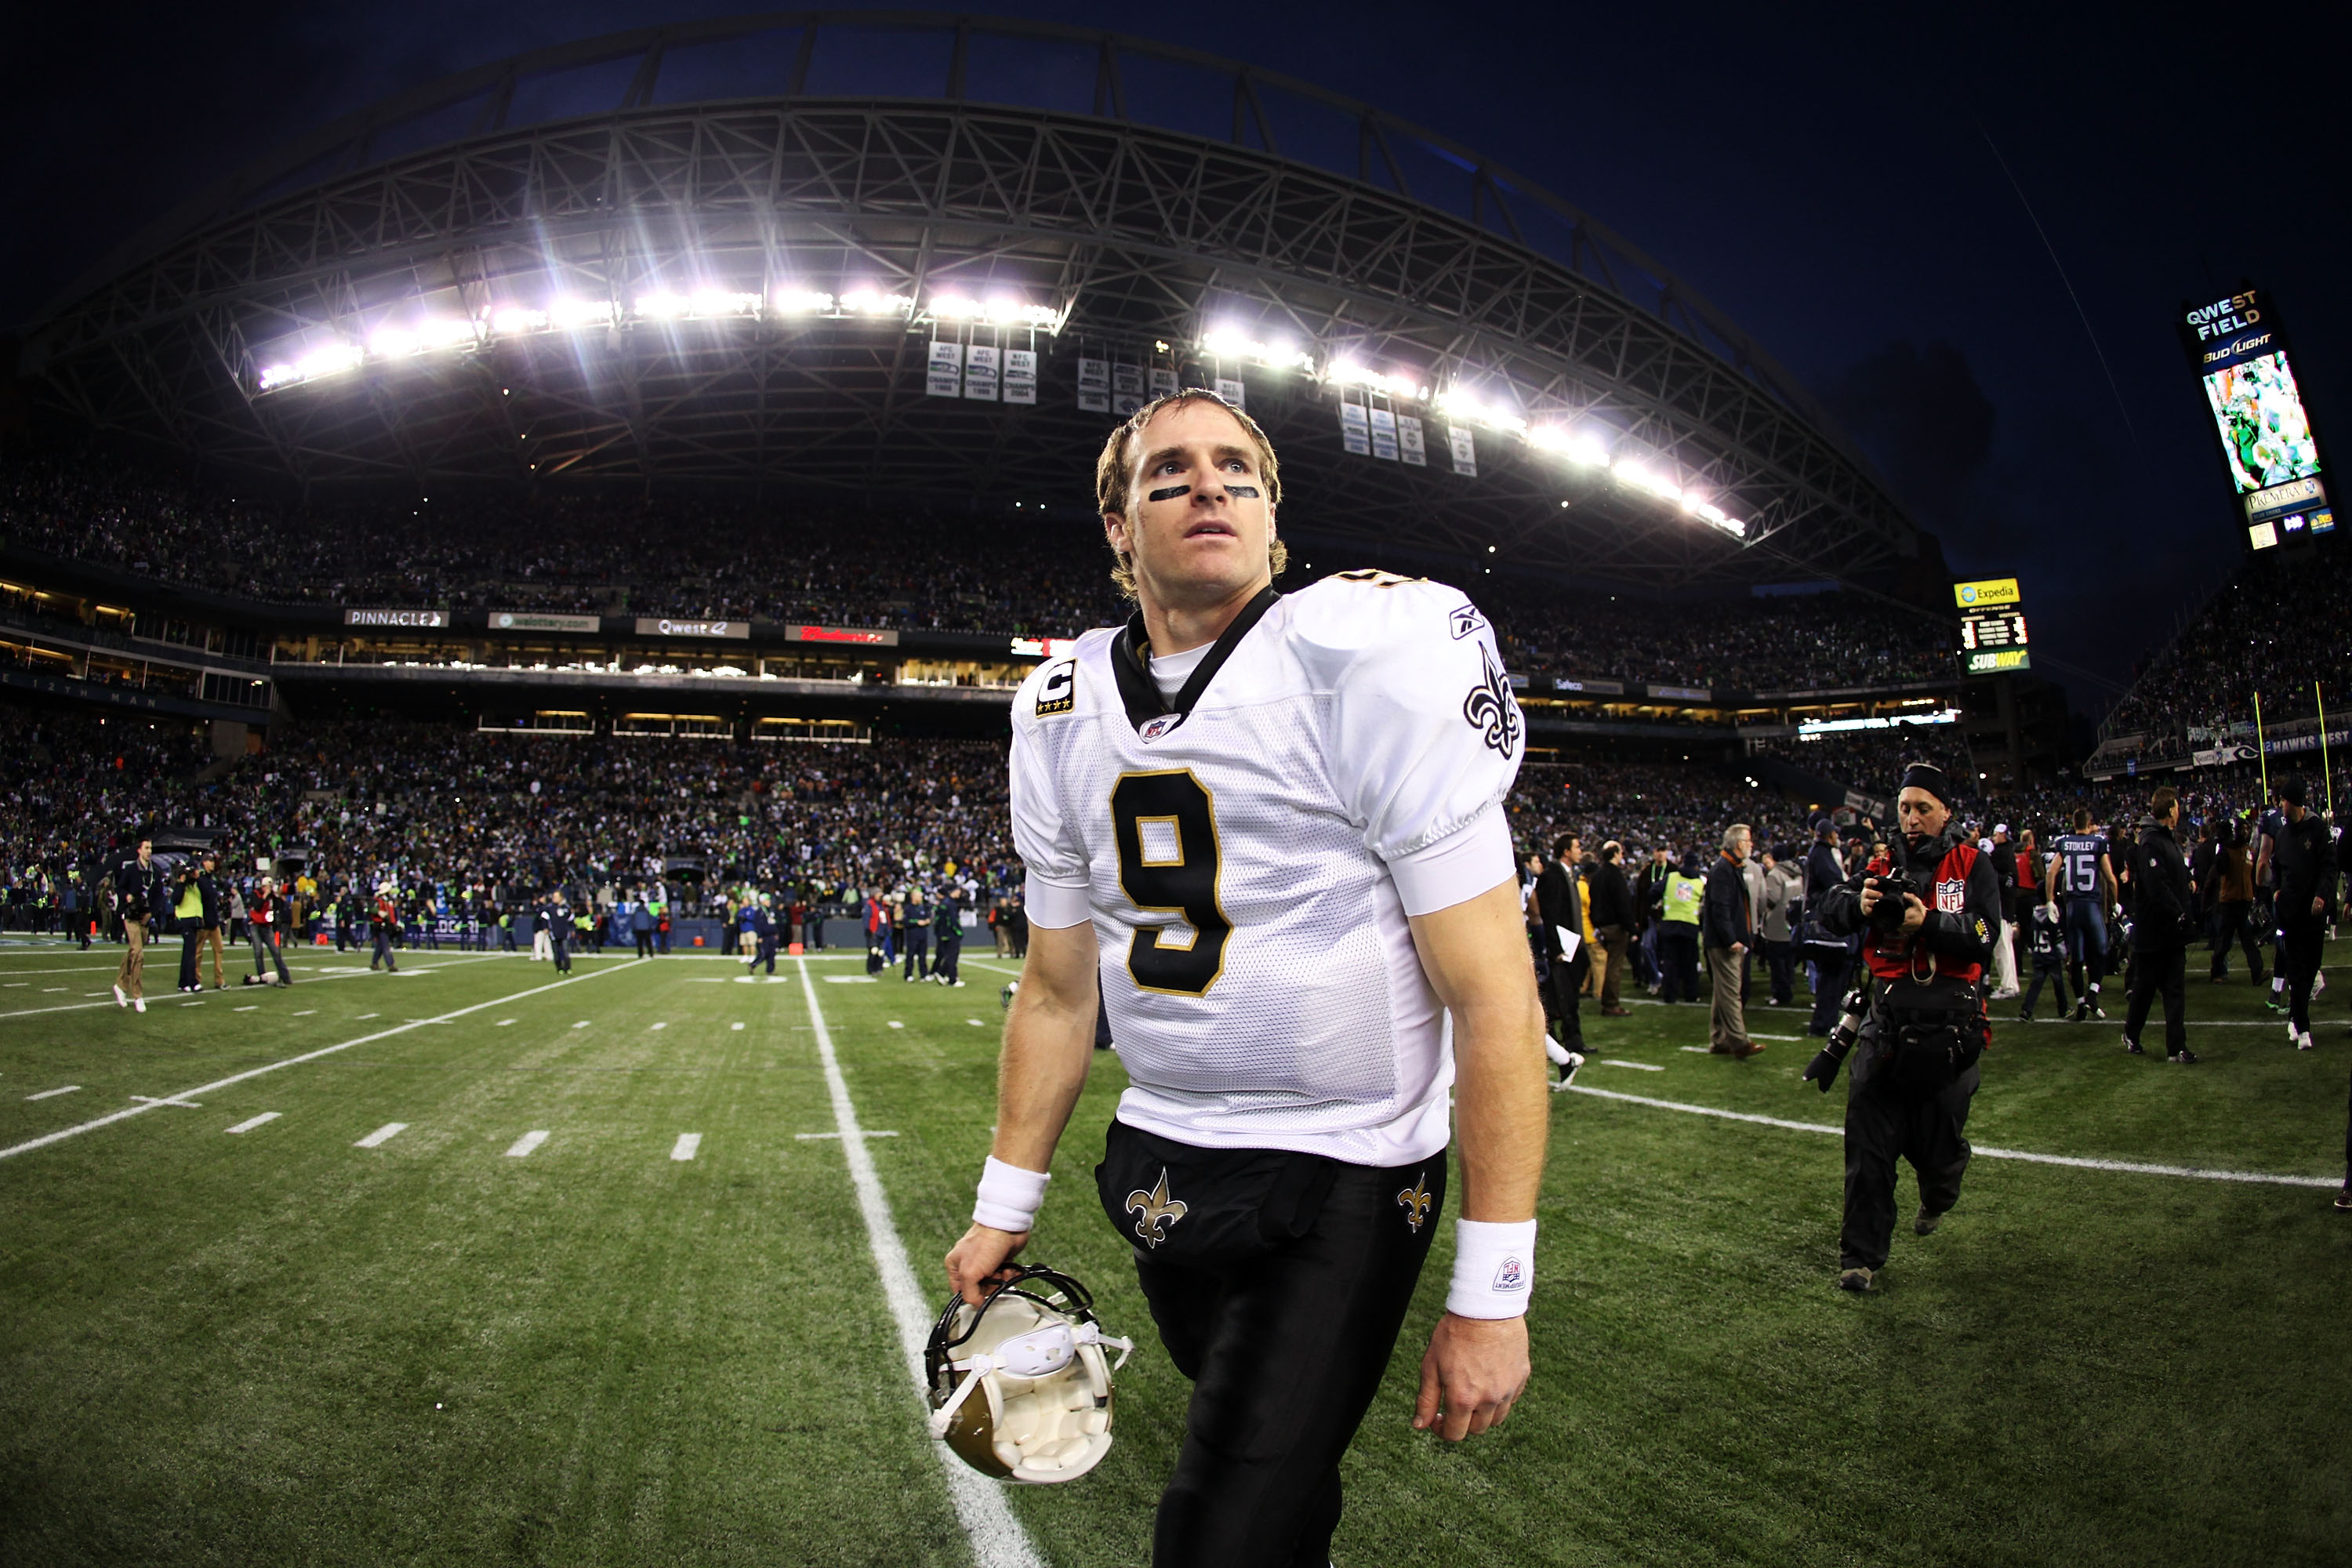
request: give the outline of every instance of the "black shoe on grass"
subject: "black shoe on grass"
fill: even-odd
[[[1837,1285],[1840,1289],[1855,1293],[1867,1293],[1874,1289],[1874,1271],[1867,1268],[1850,1268],[1843,1270],[1838,1277]]]
[[[1916,1212],[1913,1224],[1915,1235],[1924,1237],[1932,1234],[1939,1225],[1942,1214],[1929,1211],[1924,1205]]]
[[[2200,1059],[2192,1052],[2185,1048],[2168,1054],[2167,1060],[2177,1065],[2194,1065]]]
[[[2124,1048],[2126,1054],[2137,1056],[2143,1056],[2147,1054],[2141,1045],[2126,1036],[2123,1042]]]

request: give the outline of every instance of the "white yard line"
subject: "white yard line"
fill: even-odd
[[[505,1156],[511,1158],[523,1158],[528,1156],[547,1141],[551,1134],[548,1130],[534,1130],[525,1133],[505,1151]]]
[[[2336,1178],[2279,1174],[2058,1155],[1979,1146],[1972,1152],[1979,1157],[2092,1170],[2235,1183],[2332,1188],[2342,1185]],[[1808,1132],[1842,1136],[1842,1126],[1814,1123],[1676,1102],[1572,1084],[1569,1091],[1664,1110]]]
[[[403,1024],[233,1075],[199,1087],[132,1106],[100,1118],[0,1150],[0,1160],[35,1150],[151,1110],[155,1103],[191,1099],[284,1068],[310,1062],[356,1047],[405,1033],[419,1024]],[[566,979],[460,1008],[426,1023],[444,1023],[485,1009],[499,1006],[562,986],[580,984],[601,973],[618,971],[598,971],[576,979]]]
[[[795,1138],[800,1141],[822,1141],[838,1139],[844,1135],[839,1131],[829,1131],[795,1133]],[[894,1138],[900,1135],[896,1130],[881,1130],[863,1129],[857,1135],[862,1138]]]
[[[242,1134],[255,1130],[280,1117],[281,1113],[275,1111],[266,1111],[226,1130],[229,1134]]]
[[[926,1404],[923,1352],[933,1317],[893,1223],[887,1198],[876,1172],[813,984],[803,986],[845,1160],[867,1231],[870,1249],[900,1339],[908,1370],[920,1403]],[[1042,1568],[1042,1560],[999,1488],[964,1466],[944,1445],[932,1441],[926,1435],[921,1438],[934,1449],[943,1471],[948,1491],[980,1568]],[[796,960],[806,981],[805,959]]]
[[[675,1162],[690,1162],[697,1157],[702,1138],[700,1133],[682,1133],[677,1137],[669,1158]]]
[[[1609,1058],[1594,1058],[1590,1065],[1627,1068],[1648,1071],[1664,1071],[1663,1066],[1630,1060]]]
[[[45,1100],[79,1091],[82,1086],[70,1085],[36,1093],[24,1097],[29,1101]]]
[[[392,1122],[386,1124],[355,1142],[354,1147],[371,1149],[379,1147],[406,1129],[408,1123]]]

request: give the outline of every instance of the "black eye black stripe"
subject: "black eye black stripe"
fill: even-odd
[[[1228,496],[1236,499],[1258,499],[1261,492],[1257,487],[1228,483],[1224,488]]]
[[[1157,502],[1177,499],[1190,493],[1192,489],[1191,485],[1179,485],[1150,491],[1148,496],[1149,501]]]

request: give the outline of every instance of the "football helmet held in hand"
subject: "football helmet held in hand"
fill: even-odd
[[[971,1467],[988,1476],[1034,1484],[1073,1480],[1097,1466],[1111,1445],[1112,1373],[1132,1353],[1133,1342],[1104,1334],[1093,1312],[1090,1292],[1074,1279],[1042,1266],[1014,1264],[1013,1275],[977,1309],[952,1296],[933,1329],[924,1356],[933,1432]],[[1115,1363],[1105,1354],[1113,1347],[1121,1352]]]

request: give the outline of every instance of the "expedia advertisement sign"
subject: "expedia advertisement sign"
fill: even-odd
[[[1969,610],[2020,605],[2021,597],[2018,578],[2008,577],[1954,583],[1955,604],[1961,609]]]
[[[600,629],[600,620],[596,616],[558,614],[527,611],[494,610],[488,613],[488,627],[495,631],[528,631],[593,633]]]
[[[348,626],[365,626],[411,628],[446,628],[450,624],[447,612],[441,610],[379,608],[346,608],[342,623]]]
[[[637,617],[634,623],[637,635],[667,637],[725,638],[749,638],[749,622],[736,621]]]

